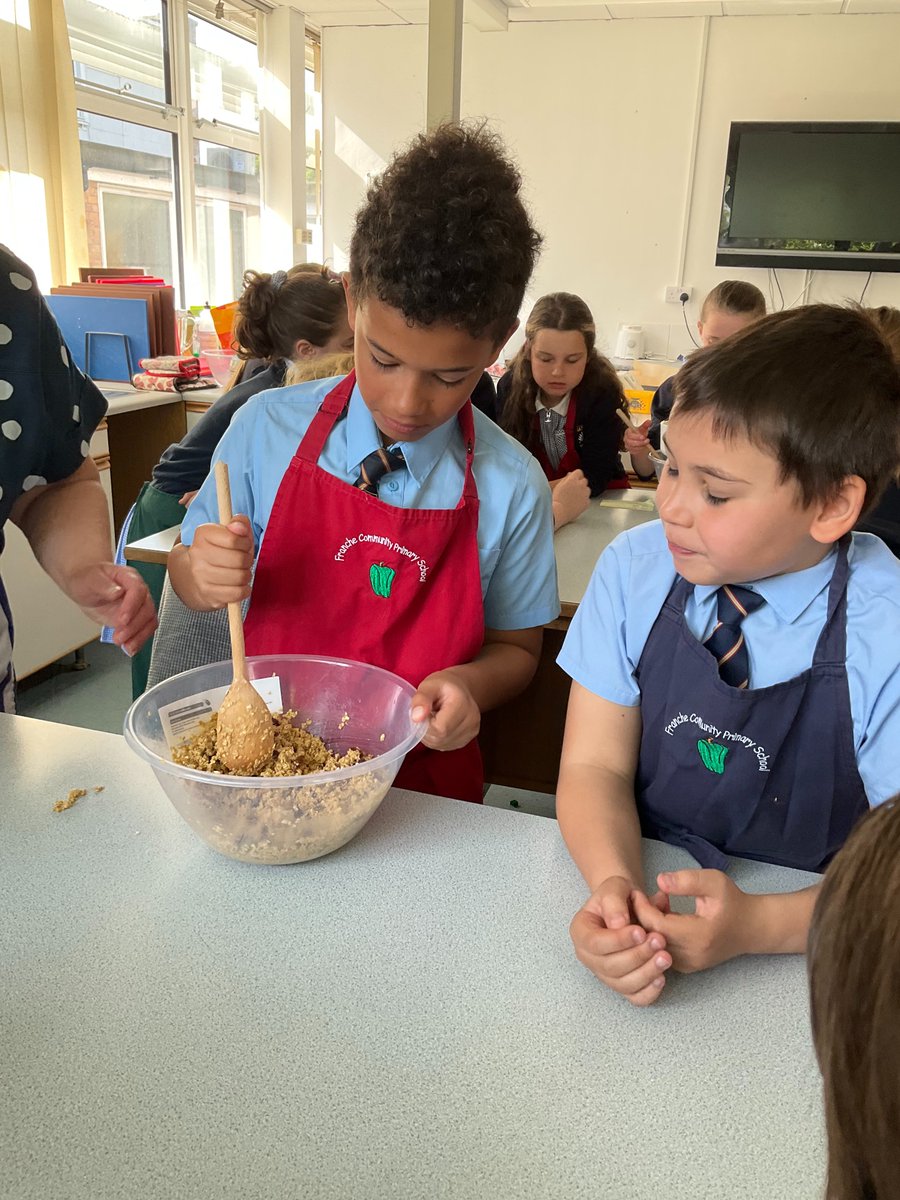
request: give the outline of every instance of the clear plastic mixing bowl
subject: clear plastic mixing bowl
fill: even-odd
[[[227,776],[180,766],[172,761],[158,711],[165,706],[231,683],[232,663],[223,662],[190,670],[161,682],[137,699],[126,714],[124,733],[127,744],[150,765],[175,808],[199,836],[217,851],[239,860],[270,864],[296,863],[325,855],[347,843],[365,824],[387,793],[408,751],[420,741],[428,722],[412,723],[409,706],[415,690],[398,676],[379,668],[348,660],[300,655],[247,657],[249,679],[278,676],[284,708],[297,710],[296,725],[309,721],[309,729],[339,755],[354,747],[373,756],[370,760],[338,770],[301,776],[267,778]]]

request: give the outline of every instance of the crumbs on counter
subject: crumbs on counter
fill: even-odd
[[[347,724],[350,720],[349,713],[345,711],[342,716],[339,722],[338,726],[338,730],[342,730]]]
[[[58,801],[53,805],[53,812],[62,812],[74,806],[79,799],[87,795],[87,789],[83,788],[74,788],[69,791],[66,799]]]
[[[62,812],[67,810],[74,806],[78,800],[86,796],[89,791],[85,788],[73,788],[69,792],[65,800],[61,800],[56,802],[53,807],[53,812]],[[95,794],[102,793],[105,789],[105,785],[96,785],[91,788],[91,792]]]

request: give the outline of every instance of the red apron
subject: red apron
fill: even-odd
[[[544,448],[539,429],[540,415],[537,411],[534,418],[532,441],[535,456],[538,460],[548,480],[553,481],[563,478],[571,472],[580,469],[582,465],[579,448],[583,435],[582,427],[577,424],[577,388],[570,395],[565,427],[566,451],[555,469],[552,465]],[[630,487],[623,470],[621,477],[611,478],[606,484],[606,489],[620,489]]]
[[[356,378],[352,371],[324,400],[297,449],[278,488],[256,566],[251,602],[244,626],[247,654],[302,653],[351,658],[393,671],[417,687],[429,674],[474,660],[483,646],[484,617],[477,535],[479,501],[473,474],[474,430],[471,404],[467,402],[457,418],[467,450],[463,493],[455,510],[408,509],[392,506],[319,468],[318,459],[331,431],[346,409]],[[461,749],[442,753],[418,745],[405,759],[395,785],[418,791],[479,802],[483,799],[483,770],[477,738]]]

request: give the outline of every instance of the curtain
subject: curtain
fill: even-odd
[[[78,267],[88,262],[81,164],[71,55],[63,0],[0,0],[0,239],[34,268],[42,289],[78,279]]]

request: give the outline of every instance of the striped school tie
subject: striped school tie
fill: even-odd
[[[545,408],[541,414],[539,424],[542,446],[553,469],[557,469],[566,452],[566,418],[553,410]]]
[[[744,618],[765,603],[763,597],[747,588],[734,585],[723,585],[717,591],[717,624],[703,645],[717,658],[720,678],[731,687],[745,689],[749,682],[749,657],[741,625]]]
[[[389,450],[379,448],[364,459],[360,466],[360,473],[353,486],[372,495],[377,495],[379,483],[385,474],[405,466],[405,461],[402,451],[396,448]]]

